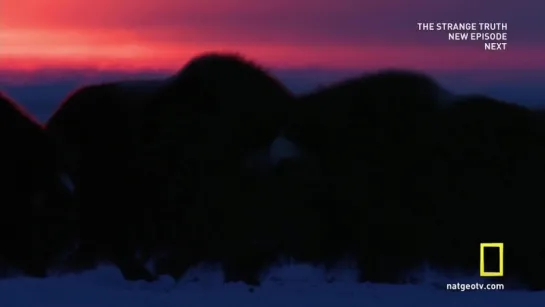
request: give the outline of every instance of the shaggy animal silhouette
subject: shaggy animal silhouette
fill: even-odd
[[[170,257],[178,268],[169,267],[167,259],[157,268],[179,276],[191,263],[200,260],[216,260],[223,261],[227,280],[238,280],[257,281],[259,263],[251,264],[247,254],[261,253],[258,248],[253,248],[256,240],[250,229],[259,230],[259,196],[256,192],[261,181],[257,172],[247,164],[257,152],[266,152],[276,138],[280,136],[289,116],[289,110],[294,99],[289,91],[262,68],[238,55],[213,53],[202,55],[193,59],[177,74],[170,78],[167,87],[147,109],[147,124],[142,131],[148,141],[144,149],[140,164],[150,170],[140,185],[150,196],[141,198],[160,203],[161,212],[154,212],[168,229],[160,230],[158,237],[166,239],[161,244],[169,248],[179,245],[178,251]],[[186,264],[179,260],[186,258]]]
[[[461,96],[450,93],[427,75],[404,70],[381,71],[341,82],[296,98],[264,69],[237,55],[212,53],[193,58],[179,73],[158,82],[114,83],[87,87],[73,94],[48,123],[47,132],[56,140],[58,165],[72,178],[79,205],[81,244],[75,263],[91,265],[102,258],[116,263],[127,279],[154,279],[144,267],[145,260],[155,260],[155,274],[169,274],[178,278],[192,265],[202,262],[221,262],[226,280],[258,284],[263,271],[281,256],[330,267],[345,256],[356,259],[362,281],[396,283],[407,282],[406,273],[426,263],[437,269],[475,274],[479,267],[479,242],[505,242],[506,282],[516,279],[530,289],[545,289],[541,276],[545,273],[545,245],[534,241],[540,230],[540,208],[545,200],[540,189],[545,182],[545,127],[543,113],[483,96]],[[272,159],[275,145],[298,153],[296,159]],[[10,156],[23,166],[32,151]],[[33,198],[10,186],[14,200],[20,194]],[[25,166],[25,173],[37,167]],[[2,129],[7,136],[14,130]]]
[[[540,210],[545,200],[540,190],[545,182],[543,175],[545,168],[544,152],[545,146],[545,134],[534,112],[524,107],[477,95],[459,97],[440,117],[441,124],[438,128],[442,135],[437,144],[443,154],[433,161],[436,174],[430,182],[430,191],[438,203],[435,218],[430,228],[435,230],[438,235],[432,236],[434,249],[430,261],[441,266],[455,267],[470,272],[475,270],[475,259],[480,242],[505,242],[506,267],[508,278],[517,279],[531,288],[545,288],[541,277],[545,270],[542,260],[545,256],[545,245],[535,242],[534,235],[540,232]],[[507,226],[517,224],[513,222],[519,222],[516,227]]]
[[[313,206],[322,210],[325,217],[316,233],[321,232],[325,254],[317,255],[329,263],[337,261],[347,253],[357,258],[361,267],[365,269],[361,279],[380,282],[397,280],[401,270],[417,265],[424,247],[410,245],[425,229],[414,225],[411,219],[415,212],[422,211],[433,204],[426,198],[425,177],[430,170],[427,161],[432,153],[429,140],[433,137],[433,127],[437,112],[455,97],[428,76],[408,71],[392,70],[374,73],[319,89],[315,92],[300,97],[301,110],[286,134],[289,138],[315,154],[321,162],[326,188],[315,192],[321,194],[321,203]],[[391,230],[406,227],[400,234]],[[409,198],[415,203],[407,204]]]
[[[211,144],[217,144],[221,149],[230,148],[239,148],[233,154],[237,156],[244,155],[270,145],[272,139],[278,136],[279,130],[283,128],[288,115],[286,111],[290,106],[291,94],[281,83],[267,73],[264,69],[236,54],[211,53],[199,56],[190,61],[180,72],[171,77],[165,90],[158,103],[150,104],[147,111],[149,124],[156,128],[147,130],[156,135],[162,133],[155,130],[162,129],[166,131],[177,131],[175,124],[184,128],[191,124],[195,125],[194,121],[215,123],[209,127],[204,127],[191,133],[205,134]],[[223,144],[240,140],[240,144]],[[254,127],[254,129],[244,129],[248,127]],[[231,98],[237,97],[238,101]]]
[[[340,82],[326,87],[322,87],[315,91],[300,97],[299,112],[290,128],[290,138],[307,148],[315,150],[320,150],[322,146],[335,147],[344,155],[351,153],[357,154],[361,151],[367,151],[354,141],[362,137],[363,133],[376,131],[375,126],[380,126],[382,135],[393,137],[400,125],[395,123],[413,121],[412,125],[404,128],[416,128],[423,124],[419,122],[421,117],[428,116],[436,107],[448,104],[455,96],[443,88],[430,77],[426,75],[414,72],[402,70],[385,70]],[[383,136],[377,135],[377,139]]]
[[[105,162],[98,157],[106,159],[115,159],[111,155],[127,152],[129,147],[133,147],[139,135],[145,104],[151,100],[151,96],[157,92],[163,84],[163,80],[143,80],[128,82],[118,82],[87,86],[76,91],[67,98],[49,120],[46,125],[47,132],[54,138],[57,143],[58,148],[63,149],[60,153],[59,161],[77,185],[80,175],[80,167],[86,165],[80,160]]]
[[[126,194],[129,190],[131,160],[137,148],[145,104],[150,102],[152,96],[162,87],[162,80],[139,81],[110,83],[88,86],[80,89],[68,97],[47,123],[46,128],[49,135],[54,139],[59,152],[58,161],[73,182],[81,216],[80,248],[72,260],[74,265],[83,266],[92,265],[100,259],[112,261],[118,265],[128,279],[146,278],[151,280],[151,275],[135,263],[134,256],[135,243],[131,244],[131,238],[138,240],[140,231],[145,231],[139,221],[144,214],[137,205],[127,203]]]
[[[97,260],[104,259],[117,263],[127,279],[153,279],[142,264],[147,258],[165,255],[157,264],[158,272],[180,276],[189,265],[206,260],[224,261],[226,280],[256,281],[262,264],[250,264],[248,253],[261,254],[261,249],[249,247],[256,238],[246,236],[240,231],[259,227],[257,202],[261,196],[254,192],[259,189],[261,172],[247,162],[261,159],[254,157],[258,153],[268,155],[270,146],[279,135],[287,120],[289,103],[294,100],[290,93],[277,81],[256,65],[236,55],[224,54],[206,54],[191,60],[181,71],[170,78],[152,83],[113,83],[86,87],[71,95],[47,124],[47,131],[55,138],[62,153],[59,159],[73,180],[80,207],[81,221],[81,246],[74,261],[80,266],[85,263],[92,266]],[[137,251],[142,254],[142,260],[134,259]],[[268,262],[266,252],[260,259]]]
[[[72,204],[69,191],[62,183],[54,158],[54,148],[40,125],[7,96],[0,92],[0,139],[2,143],[0,154],[0,208],[0,274],[9,273],[10,269],[21,270],[26,274],[39,277],[46,276],[48,267],[58,262],[63,253],[73,242],[72,232],[65,231],[74,225]]]
[[[308,208],[326,208],[327,218],[318,224],[301,224],[301,229],[312,227],[323,236],[319,239],[326,252],[312,254],[313,261],[331,263],[348,254],[359,262],[361,279],[374,282],[406,282],[406,274],[426,263],[437,269],[475,274],[478,269],[479,242],[504,242],[506,246],[505,257],[509,259],[509,282],[515,279],[531,289],[543,289],[544,285],[539,277],[543,272],[544,245],[529,243],[540,228],[538,211],[544,200],[538,187],[543,185],[545,133],[538,114],[522,107],[481,96],[456,96],[444,91],[431,80],[408,73],[396,73],[391,79],[386,72],[342,83],[302,97],[310,114],[303,114],[287,135],[318,156],[324,169],[325,187],[314,191],[321,199]],[[524,224],[516,229],[508,226],[519,220]]]

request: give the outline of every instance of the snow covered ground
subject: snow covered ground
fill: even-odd
[[[196,269],[176,284],[172,279],[165,277],[153,283],[124,281],[117,269],[107,266],[88,272],[41,279],[19,278],[0,280],[0,307],[50,307],[54,306],[87,307],[139,307],[143,306],[156,307],[229,306],[238,307],[323,307],[392,307],[448,307],[452,306],[469,307],[491,306],[498,307],[510,306],[539,307],[545,306],[545,292],[530,292],[509,290],[508,286],[502,291],[454,291],[446,290],[446,282],[427,282],[421,285],[396,285],[358,284],[353,281],[353,277],[345,272],[337,273],[333,282],[322,270],[302,265],[294,265],[270,271],[262,286],[255,288],[240,283],[222,284],[220,271]]]

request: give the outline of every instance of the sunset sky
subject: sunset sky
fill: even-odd
[[[239,51],[268,65],[290,67],[362,68],[392,66],[438,69],[497,68],[545,68],[544,52],[545,19],[541,18],[545,7],[545,2],[533,0],[504,1],[402,0],[369,1],[361,0],[260,0],[138,0],[2,0],[0,10],[0,45],[1,69],[31,69],[47,67],[90,67],[130,69],[157,68],[175,69],[192,56],[202,51],[217,50]],[[417,32],[416,22],[484,22],[508,22],[508,50],[503,52],[483,51],[482,42],[448,42],[446,32]]]
[[[489,0],[390,0],[376,1],[354,0],[133,0],[0,0],[0,73],[13,72],[9,80],[27,80],[22,75],[52,69],[120,70],[134,72],[152,69],[171,71],[178,70],[192,56],[205,51],[237,51],[271,68],[290,69],[362,70],[389,67],[398,67],[451,72],[470,70],[489,72],[488,78],[502,78],[500,74],[491,71],[519,71],[545,71],[545,20],[542,16],[545,9],[545,2],[540,0],[495,1]],[[450,22],[508,22],[508,46],[506,51],[484,51],[482,42],[448,42],[446,32],[417,32],[417,22]]]

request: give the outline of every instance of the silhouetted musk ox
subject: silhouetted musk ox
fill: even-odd
[[[80,89],[68,97],[47,123],[47,132],[55,141],[59,152],[58,159],[60,165],[73,181],[75,194],[79,202],[81,218],[81,242],[79,251],[75,256],[77,263],[91,265],[98,259],[106,259],[116,262],[122,269],[127,278],[136,278],[149,275],[128,260],[134,258],[134,251],[126,247],[130,238],[137,240],[136,232],[143,227],[139,221],[141,217],[140,205],[127,202],[126,194],[129,189],[131,160],[137,148],[145,104],[150,102],[152,97],[163,85],[162,80],[139,81],[110,83],[88,86]]]
[[[355,141],[367,133],[376,134],[374,142],[382,141],[380,133],[387,137],[396,137],[397,131],[403,128],[410,128],[415,129],[424,123],[419,122],[421,117],[428,116],[438,106],[447,104],[455,97],[443,88],[427,75],[403,70],[386,70],[337,83],[302,96],[297,119],[290,129],[290,137],[306,147],[317,150],[324,146],[338,148],[338,152],[343,155],[352,153],[356,155],[361,151],[368,151]],[[415,123],[410,126],[399,127],[401,123],[409,124],[409,120]],[[373,127],[380,127],[381,132]]]
[[[47,138],[41,126],[7,97],[0,92],[0,139],[2,146],[0,153],[0,266],[0,276],[13,268],[31,276],[45,276],[49,266],[54,264],[66,249],[72,244],[73,224],[73,210],[69,191],[62,183],[54,160],[54,148]]]
[[[260,67],[236,55],[208,54],[192,59],[178,74],[155,83],[107,84],[85,88],[70,97],[46,126],[62,153],[58,158],[73,181],[80,204],[82,246],[79,252],[92,263],[100,257],[116,262],[127,278],[153,278],[134,253],[157,260],[155,271],[179,277],[191,265],[206,261],[222,263],[227,281],[240,280],[258,284],[261,272],[281,254],[299,260],[330,265],[344,256],[354,257],[359,265],[361,279],[374,282],[406,282],[405,273],[426,263],[439,268],[477,273],[479,265],[479,243],[489,241],[505,242],[506,273],[534,289],[545,288],[541,277],[545,272],[545,244],[530,244],[540,231],[540,208],[545,200],[541,192],[545,170],[545,126],[541,114],[522,107],[481,96],[455,96],[427,76],[407,71],[384,71],[345,81],[296,98]],[[282,146],[299,155],[297,159],[273,161],[274,151]]]
[[[481,96],[461,96],[441,114],[438,129],[442,135],[436,142],[441,153],[433,162],[436,173],[430,183],[430,191],[438,203],[431,228],[437,233],[432,236],[435,250],[431,262],[442,266],[456,267],[475,272],[476,252],[480,242],[505,242],[506,278],[517,278],[532,288],[545,288],[545,281],[542,277],[545,272],[545,244],[535,240],[541,231],[541,210],[545,200],[542,190],[545,180],[545,134],[534,112],[524,107]]]
[[[178,74],[149,86],[143,96],[140,84],[115,83],[86,87],[73,94],[61,107],[47,124],[47,128],[65,154],[60,157],[73,181],[81,208],[82,242],[78,262],[87,262],[91,265],[101,258],[116,262],[127,278],[152,278],[133,258],[137,250],[149,257],[159,251],[170,254],[157,268],[162,273],[181,274],[190,264],[208,260],[224,261],[227,280],[235,279],[256,280],[261,265],[248,258],[248,253],[259,254],[262,249],[252,248],[259,225],[259,195],[255,192],[263,182],[249,161],[260,161],[254,156],[260,153],[269,154],[268,148],[280,134],[285,125],[293,97],[281,84],[256,65],[235,55],[209,54],[192,59]],[[260,159],[267,165],[268,159]]]
[[[60,160],[76,186],[81,174],[81,167],[88,166],[92,169],[96,167],[103,168],[106,160],[112,160],[111,164],[116,165],[114,155],[121,156],[123,160],[127,160],[124,154],[132,150],[138,140],[145,105],[163,84],[161,80],[145,80],[139,81],[109,83],[84,87],[71,94],[62,104],[46,124],[47,132],[56,140],[58,147],[62,149]],[[95,166],[86,165],[92,161],[97,161]]]
[[[380,72],[348,80],[300,97],[300,109],[294,123],[288,128],[287,136],[308,150],[314,151],[321,161],[326,188],[316,192],[321,194],[321,203],[314,206],[323,210],[321,214],[326,219],[321,223],[323,239],[322,245],[326,247],[322,256],[330,262],[340,259],[346,253],[356,256],[364,271],[361,278],[373,281],[392,281],[399,277],[399,271],[419,262],[423,247],[414,246],[415,240],[425,229],[415,225],[411,217],[433,204],[426,197],[425,177],[429,171],[428,159],[433,152],[429,142],[433,135],[434,120],[439,109],[455,97],[428,76],[407,71],[391,71]],[[403,232],[393,232],[401,228]]]
[[[287,122],[293,97],[285,87],[257,65],[237,55],[211,53],[194,58],[177,74],[170,79],[165,89],[149,107],[146,112],[148,125],[142,131],[148,141],[143,153],[143,164],[150,170],[145,179],[150,202],[160,203],[161,212],[156,212],[164,227],[169,227],[177,230],[163,229],[156,237],[165,238],[165,246],[179,245],[179,251],[172,259],[176,262],[185,257],[186,261],[177,269],[181,274],[190,263],[201,260],[220,260],[224,262],[227,280],[246,279],[255,281],[260,264],[252,263],[251,253],[261,253],[254,245],[259,245],[256,238],[260,228],[262,212],[259,202],[258,186],[261,181],[258,174],[248,164],[249,160],[256,161],[255,154],[259,152],[268,152],[268,148],[281,133]],[[244,277],[238,274],[249,274]],[[183,243],[176,243],[181,239]]]
[[[403,282],[408,271],[427,262],[436,268],[476,273],[479,265],[479,242],[505,242],[510,277],[517,278],[532,289],[545,288],[542,279],[545,267],[541,260],[545,258],[543,244],[530,244],[540,229],[538,209],[545,203],[538,187],[543,186],[545,135],[536,114],[526,108],[480,96],[454,96],[436,86],[432,80],[407,73],[396,73],[390,78],[384,73],[346,82],[302,97],[308,113],[301,112],[297,125],[291,125],[288,134],[308,149],[314,150],[321,159],[329,189],[320,190],[322,203],[316,208],[327,208],[327,219],[319,224],[322,229],[322,244],[338,252],[314,255],[328,261],[338,259],[345,253],[355,256],[360,266],[362,280],[378,282]],[[516,227],[516,220],[524,224]]]

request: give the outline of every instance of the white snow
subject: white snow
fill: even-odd
[[[109,266],[103,266],[85,273],[51,277],[45,279],[19,278],[0,280],[0,307],[50,307],[54,306],[87,307],[141,307],[199,306],[268,307],[278,306],[285,307],[346,307],[350,306],[359,307],[448,307],[452,306],[469,307],[491,306],[498,307],[512,306],[537,307],[545,306],[545,292],[530,292],[505,290],[501,291],[468,291],[460,292],[446,290],[446,284],[398,285],[384,285],[364,283],[354,283],[352,274],[337,272],[335,281],[328,283],[328,277],[323,270],[303,265],[294,265],[271,270],[262,286],[254,288],[240,283],[224,284],[218,270],[197,269],[187,274],[185,278],[177,283],[167,276],[153,283],[124,281],[117,269]]]

